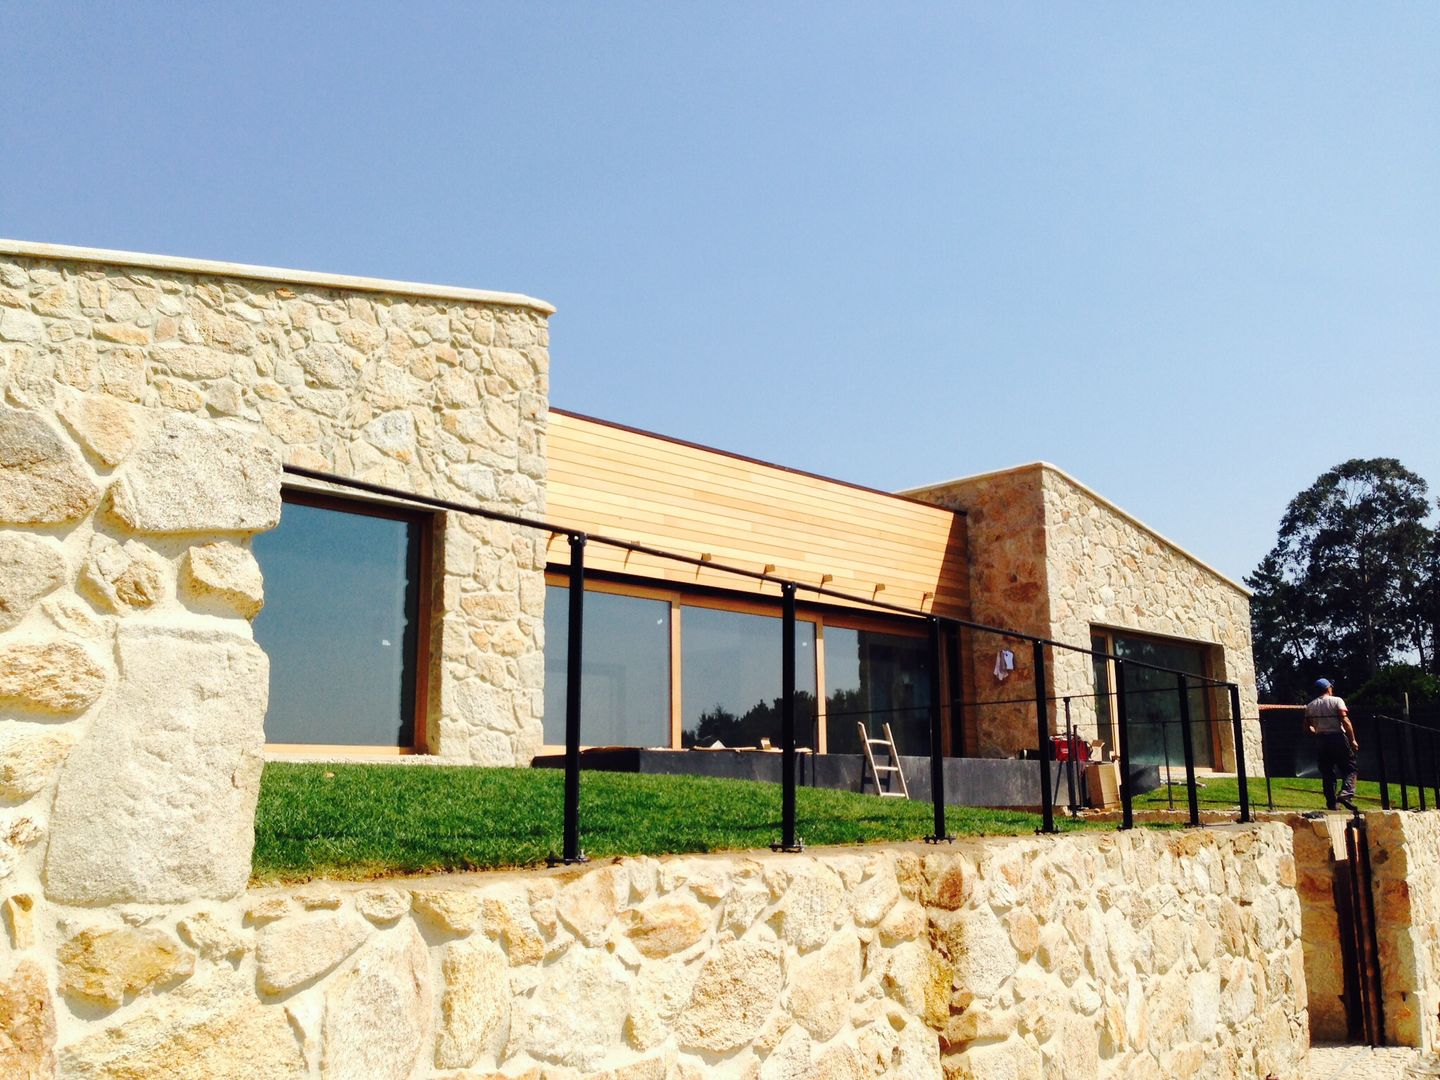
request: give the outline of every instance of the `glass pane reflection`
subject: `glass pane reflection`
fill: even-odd
[[[928,645],[925,639],[870,631],[826,626],[825,651],[828,753],[862,754],[857,723],[865,722],[870,738],[884,738],[884,724],[890,723],[899,752],[904,755],[928,755],[930,751]]]
[[[272,743],[413,747],[419,527],[406,521],[285,502],[278,527],[255,537],[252,547],[265,579],[265,606],[254,621],[254,636],[270,658],[270,691],[264,736]]]
[[[682,746],[709,745],[718,740],[728,747],[756,747],[767,737],[775,747],[780,747],[781,665],[781,619],[775,617],[688,606],[682,612]],[[815,623],[801,620],[796,622],[796,741],[799,746],[815,747]]]
[[[1176,676],[1126,664],[1125,676],[1131,758],[1135,763],[1184,765],[1184,757]],[[1203,676],[1205,672],[1204,648],[1141,638],[1126,637],[1116,634],[1113,639],[1115,655]],[[1195,762],[1199,766],[1210,767],[1213,759],[1208,719],[1208,694],[1205,689],[1192,686],[1188,695]]]
[[[582,657],[581,741],[584,746],[670,746],[670,604],[666,601],[589,591],[584,594],[584,633]],[[565,743],[569,588],[563,585],[547,585],[545,615],[545,675],[544,742],[556,747]]]

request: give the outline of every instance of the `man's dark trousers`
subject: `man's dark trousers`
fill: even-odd
[[[1357,764],[1356,755],[1344,733],[1319,734],[1318,761],[1326,803],[1329,809],[1337,809],[1340,802],[1347,802],[1353,799],[1357,777]],[[1337,796],[1336,781],[1343,779],[1343,784]]]

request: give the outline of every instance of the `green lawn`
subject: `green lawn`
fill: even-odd
[[[318,876],[359,879],[399,874],[534,865],[560,850],[564,776],[559,770],[344,764],[321,765],[271,762],[265,766],[257,815],[253,870],[255,882],[294,881]],[[780,837],[780,786],[746,781],[589,772],[583,776],[581,807],[582,848],[592,857],[697,852],[764,847]],[[919,839],[932,831],[931,804],[801,787],[797,800],[798,834],[808,846]],[[1038,814],[955,807],[948,812],[948,830],[959,835],[1033,833],[1039,826]]]
[[[1270,783],[1275,810],[1307,810],[1324,809],[1325,804],[1320,780],[1316,778],[1274,778]],[[1232,778],[1203,778],[1203,787],[1198,788],[1198,802],[1201,809],[1230,809],[1238,806],[1239,780]],[[1381,808],[1379,784],[1362,780],[1357,784],[1356,803],[1361,810]],[[1164,809],[1170,806],[1170,797],[1164,786],[1136,799],[1134,804],[1137,809]],[[1265,780],[1251,777],[1247,783],[1252,810],[1268,810]],[[1184,784],[1177,784],[1171,789],[1175,808],[1182,811],[1188,807]],[[1401,805],[1401,787],[1393,782],[1390,786],[1391,807],[1398,810]],[[1418,789],[1412,785],[1408,790],[1411,807],[1418,806]],[[1426,805],[1431,806],[1433,791],[1426,789]]]

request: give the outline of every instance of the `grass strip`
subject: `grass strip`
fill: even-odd
[[[541,769],[270,762],[265,766],[257,811],[253,877],[256,884],[317,878],[367,879],[390,875],[531,866],[560,850],[563,794],[561,770]],[[692,853],[765,847],[780,836],[780,785],[710,778],[586,772],[581,787],[582,846],[590,857]],[[932,830],[931,804],[804,787],[797,791],[798,834],[808,846],[920,839]],[[1040,815],[1020,811],[951,806],[947,814],[948,828],[957,835],[1024,835],[1039,828]],[[1062,821],[1064,829],[1085,827]]]
[[[1276,810],[1307,811],[1326,808],[1319,778],[1273,778],[1270,783],[1270,796]],[[1197,800],[1200,808],[1209,810],[1238,808],[1240,782],[1234,777],[1203,777],[1197,789]],[[1133,805],[1140,809],[1169,809],[1172,796],[1175,809],[1182,811],[1188,806],[1184,783],[1173,784],[1168,796],[1165,786],[1136,798]],[[1357,785],[1355,803],[1362,810],[1381,809],[1380,784],[1361,780]],[[1247,784],[1252,810],[1269,810],[1264,778],[1250,777]],[[1390,798],[1392,810],[1401,807],[1401,786],[1393,782],[1390,786]],[[1408,789],[1411,808],[1419,806],[1419,789],[1412,784]],[[1427,807],[1431,805],[1432,790],[1426,788]]]

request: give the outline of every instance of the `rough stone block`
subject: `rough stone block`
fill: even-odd
[[[67,939],[59,948],[57,957],[60,967],[60,990],[66,996],[86,999],[111,1007],[120,1005],[126,996],[190,976],[194,970],[194,957],[172,938],[159,930],[126,926],[112,929],[95,927],[82,930]]]
[[[123,546],[108,536],[96,534],[92,539],[87,560],[81,575],[81,582],[88,594],[106,611],[123,614],[132,610],[142,610],[152,606],[163,598],[168,571],[157,556],[138,541],[128,541]]]
[[[496,1052],[510,1024],[510,988],[506,957],[497,945],[485,939],[448,944],[443,952],[442,973],[445,987],[441,1002],[441,1024],[436,1047],[435,1064],[442,1068],[465,1068],[474,1065],[481,1054]]]
[[[0,407],[0,521],[22,524],[55,524],[75,520],[90,512],[99,503],[99,490],[86,472],[77,452],[36,413]]]
[[[106,685],[106,673],[84,647],[72,640],[63,638],[49,641],[16,641],[0,647],[0,702],[15,702],[25,707],[45,712],[70,713],[83,711],[100,696]]]
[[[8,980],[0,981],[0,1076],[41,1080],[52,1075],[56,1034],[56,1014],[44,974],[32,960],[21,960]]]
[[[66,562],[61,552],[41,539],[14,532],[2,532],[0,536],[0,631],[7,630],[19,623],[39,599],[62,584],[66,575]]]
[[[244,618],[252,619],[263,607],[263,581],[258,563],[249,550],[236,544],[219,542],[191,547],[186,562],[186,584],[194,595],[204,598],[213,598],[228,606]]]
[[[677,1017],[674,1031],[681,1045],[719,1052],[733,1050],[748,1043],[761,1029],[776,1004],[782,985],[781,954],[777,942],[737,941],[722,944],[708,954],[696,979],[690,1000]]]
[[[257,532],[273,528],[279,521],[281,462],[276,450],[256,440],[251,433],[197,417],[172,413],[148,436],[111,489],[111,505],[116,516],[135,531],[148,533]]]
[[[118,465],[133,451],[141,435],[141,427],[135,408],[104,396],[86,395],[66,398],[59,406],[59,415],[84,448],[104,465],[112,468]]]
[[[60,1073],[69,1080],[133,1080],[162,1076],[170,1080],[215,1080],[222,1077],[243,1077],[247,1080],[288,1080],[306,1074],[305,1060],[283,1008],[260,1006],[248,978],[227,974],[205,984],[185,987],[158,1000],[144,1011],[65,1047],[60,1056]]]
[[[325,1080],[346,1080],[363,1077],[367,1080],[407,1080],[416,1070],[422,1050],[428,1045],[432,1029],[432,993],[427,950],[415,927],[407,924],[391,932],[376,934],[341,973],[333,977],[325,987],[321,1073]]]
[[[257,934],[257,984],[262,992],[273,995],[284,994],[332,970],[362,945],[373,931],[368,923],[354,915],[327,914],[288,919],[265,925]]]
[[[263,721],[268,693],[268,660],[254,642],[223,632],[122,625],[116,638],[120,682],[63,768],[55,800],[45,867],[47,896],[70,903],[176,903],[199,898],[226,899],[242,892],[249,876],[254,817],[262,761]]]
[[[524,1046],[533,1057],[577,1069],[594,1069],[620,1041],[622,1028],[630,1007],[630,987],[625,972],[616,959],[603,951],[571,950],[554,966],[536,993]]]
[[[73,733],[63,730],[41,730],[6,737],[0,736],[0,799],[21,800],[35,795],[48,785],[54,773],[63,762],[74,742]]]

